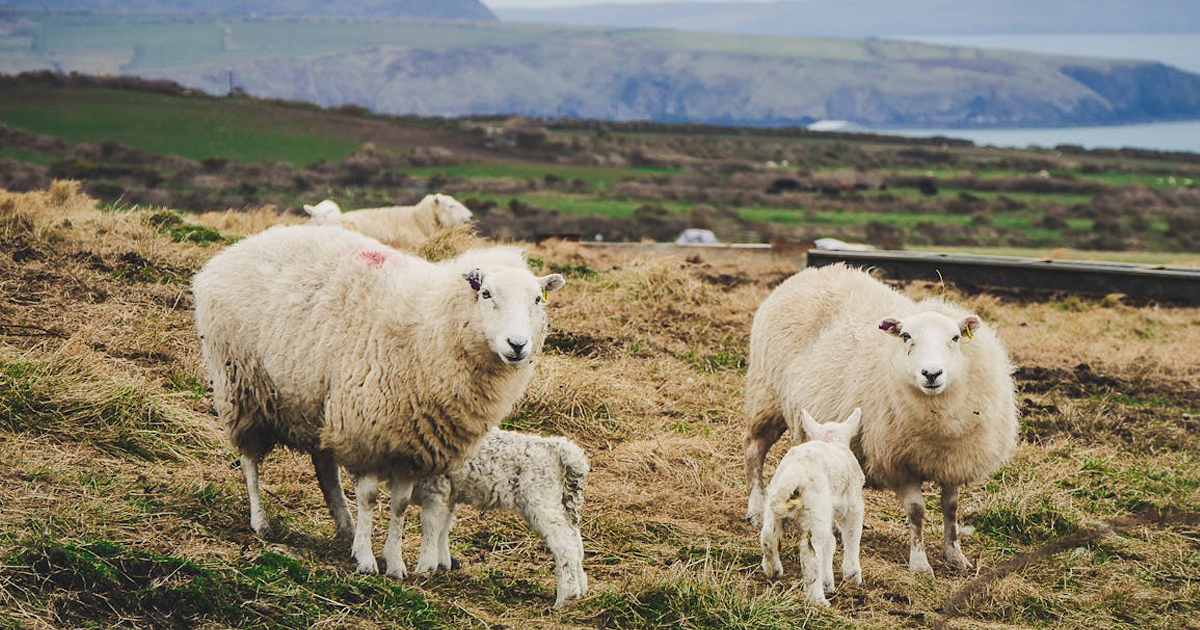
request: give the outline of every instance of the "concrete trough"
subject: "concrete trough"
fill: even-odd
[[[1129,263],[1076,261],[1055,259],[963,254],[943,254],[882,250],[859,252],[812,249],[807,252],[807,266],[821,266],[842,262],[853,266],[879,268],[890,278],[904,280],[944,280],[965,289],[998,289],[1010,291],[1028,290],[1043,293],[1066,293],[1102,296],[1112,294],[1122,294],[1136,299],[1188,305],[1200,304],[1200,269],[1194,268]]]

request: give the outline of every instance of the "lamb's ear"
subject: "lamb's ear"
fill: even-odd
[[[843,422],[846,430],[846,434],[848,438],[852,438],[858,431],[860,427],[862,414],[861,408],[855,408],[851,413]]]
[[[565,279],[562,275],[557,273],[537,278],[538,282],[542,287],[544,292],[550,292],[555,291],[566,285]]]
[[[482,276],[481,271],[478,267],[469,272],[463,275],[463,276],[474,291],[479,291],[482,283]]]
[[[977,317],[972,315],[973,316],[968,316],[959,321],[960,333],[969,339],[973,338],[973,334],[982,324],[981,320]]]
[[[806,409],[801,409],[802,427],[805,433],[806,441],[811,440],[819,431],[819,424]],[[793,435],[793,442],[799,442],[799,435]]]
[[[889,317],[884,319],[879,323],[878,328],[894,336],[899,336],[902,331],[902,326],[899,319],[893,317]]]

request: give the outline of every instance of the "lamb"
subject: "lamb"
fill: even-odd
[[[851,439],[857,431],[861,420],[861,409],[856,408],[843,423],[819,424],[805,409],[801,410],[803,432],[808,435],[809,441],[791,448],[784,457],[766,489],[760,541],[763,554],[762,567],[768,578],[779,578],[783,572],[779,554],[780,530],[790,523],[797,523],[801,533],[800,549],[805,593],[810,602],[828,606],[825,592],[834,590],[833,558],[835,547],[833,529],[835,524],[843,539],[843,582],[862,583],[859,553],[864,513],[863,488],[865,481],[864,473],[850,448]]]
[[[448,541],[456,506],[464,503],[480,509],[501,509],[520,514],[543,540],[554,556],[557,585],[555,609],[586,594],[587,580],[583,568],[583,546],[578,523],[585,477],[589,471],[588,459],[577,445],[563,437],[543,437],[493,429],[484,437],[477,455],[447,474],[422,480],[414,489],[413,501],[420,504],[422,542],[416,573],[452,568]]]
[[[468,208],[451,196],[443,194],[426,195],[416,206],[393,206],[362,209],[348,213],[342,213],[339,206],[331,200],[326,199],[315,205],[303,205],[304,209],[311,217],[311,223],[319,225],[339,225],[377,239],[393,247],[409,250],[415,249],[439,232],[470,221],[473,215]]]
[[[744,439],[746,472],[750,488],[747,516],[754,524],[760,522],[763,505],[762,469],[766,454],[788,426],[795,426],[803,406],[818,416],[845,416],[853,403],[861,406],[866,419],[852,448],[862,464],[868,483],[894,490],[909,518],[909,569],[932,573],[924,548],[922,526],[925,512],[921,488],[925,480],[942,486],[943,558],[955,569],[971,568],[958,542],[957,507],[960,486],[985,478],[1008,460],[1016,445],[1017,415],[1011,362],[999,337],[976,315],[937,297],[917,303],[862,272],[839,264],[802,270],[777,287],[759,308],[752,323],[745,401],[748,426]]]
[[[484,434],[510,412],[533,376],[533,362],[540,353],[547,329],[543,295],[566,284],[559,273],[535,278],[517,247],[491,247],[471,251],[435,264],[390,248],[371,238],[338,227],[301,225],[273,227],[217,253],[195,276],[192,287],[203,360],[212,383],[215,410],[240,456],[249,496],[252,528],[262,536],[270,531],[258,488],[258,463],[277,444],[310,453],[320,485],[340,536],[353,535],[352,555],[360,572],[379,572],[371,547],[371,521],[381,479],[391,486],[391,519],[383,553],[388,576],[405,577],[406,569],[400,555],[404,511],[415,481],[451,470],[474,455]],[[358,524],[351,520],[339,475],[339,463],[355,478]]]

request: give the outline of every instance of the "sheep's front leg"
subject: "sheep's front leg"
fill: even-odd
[[[959,486],[944,486],[941,495],[941,507],[943,518],[944,539],[943,544],[943,557],[950,566],[960,570],[967,570],[974,567],[963,553],[958,538],[957,510],[958,506]]]
[[[377,503],[379,491],[379,484],[378,479],[373,473],[362,476],[356,480],[354,485],[355,489],[358,519],[355,527],[352,548],[352,556],[357,563],[357,572],[374,574],[378,572],[377,562],[373,554],[371,540],[373,513]]]
[[[250,515],[250,524],[252,528],[259,536],[266,537],[270,535],[271,531],[269,520],[261,500],[258,469],[258,461],[243,454],[240,458],[240,463],[244,476],[248,492]]]
[[[909,522],[910,544],[909,569],[931,575],[933,571],[928,561],[924,546],[922,529],[925,511],[920,481],[910,482],[903,484],[896,489],[896,493],[908,517]]]
[[[388,531],[383,550],[383,556],[386,567],[386,574],[391,577],[401,579],[406,577],[407,573],[406,567],[402,557],[403,532],[405,524],[405,510],[411,498],[414,484],[412,479],[404,475],[393,474],[390,480],[390,514]]]
[[[554,557],[557,587],[554,608],[560,608],[568,601],[582,597],[586,594],[586,578],[583,568],[583,550],[582,539],[578,529],[563,512],[546,514],[532,513],[532,510],[523,510],[523,514],[530,525],[542,539]],[[533,509],[543,509],[552,504],[539,502]]]
[[[329,451],[320,451],[310,454],[317,478],[328,508],[336,524],[336,534],[338,538],[351,539],[354,533],[354,523],[349,511],[348,504],[342,485],[339,467]]]

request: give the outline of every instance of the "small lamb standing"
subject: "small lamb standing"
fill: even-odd
[[[304,209],[311,217],[311,223],[318,225],[338,225],[364,234],[398,249],[412,250],[420,246],[440,231],[469,222],[472,217],[471,210],[452,197],[444,194],[432,194],[426,196],[414,206],[394,206],[362,209],[343,214],[337,204],[328,198],[315,205],[303,205]]]
[[[925,511],[921,488],[925,480],[942,486],[943,556],[952,568],[971,568],[958,542],[957,513],[959,486],[984,479],[1008,460],[1016,446],[1017,413],[1011,363],[1002,342],[980,318],[936,297],[916,303],[861,271],[840,264],[803,270],[782,283],[760,306],[752,323],[745,402],[748,425],[744,440],[746,473],[750,487],[747,518],[758,524],[763,508],[763,462],[770,447],[800,418],[803,407],[820,417],[845,417],[853,401],[862,407],[865,419],[852,448],[862,464],[868,483],[894,490],[909,518],[910,539],[909,568],[932,573],[924,548],[922,529]]]
[[[540,353],[548,326],[543,306],[544,293],[564,286],[562,275],[533,276],[518,248],[496,247],[469,251],[456,258],[434,263],[394,250],[368,237],[336,227],[277,226],[245,239],[214,256],[194,278],[195,317],[217,413],[240,455],[250,500],[251,526],[262,535],[270,529],[258,488],[258,463],[277,443],[310,453],[324,497],[342,536],[353,530],[352,554],[361,573],[379,571],[371,546],[372,515],[382,479],[391,485],[391,519],[383,553],[388,575],[404,578],[406,569],[400,555],[404,512],[415,481],[452,470],[473,455],[485,434],[510,412],[533,376],[533,362]],[[339,475],[339,463],[354,476],[359,519],[356,527],[350,517]]]
[[[809,440],[791,448],[784,457],[766,489],[760,544],[763,552],[762,567],[768,577],[774,579],[783,574],[779,551],[780,537],[787,524],[796,523],[801,533],[800,548],[804,590],[810,602],[829,606],[825,593],[835,590],[833,559],[836,543],[833,530],[835,525],[843,540],[842,576],[844,582],[862,583],[859,553],[865,507],[862,492],[866,477],[850,448],[851,440],[858,430],[862,413],[857,407],[843,422],[819,424],[806,410],[801,410],[803,431]]]
[[[557,581],[556,608],[587,593],[587,579],[583,569],[583,546],[579,525],[584,482],[590,468],[585,454],[576,444],[563,437],[543,437],[493,429],[484,438],[477,454],[460,467],[444,475],[428,478],[414,488],[413,501],[420,504],[422,542],[416,573],[452,568],[448,539],[457,505],[468,504],[480,509],[500,509],[520,514],[542,539],[553,554]]]

